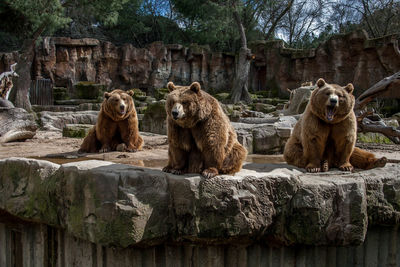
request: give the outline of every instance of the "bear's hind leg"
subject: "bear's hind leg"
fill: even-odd
[[[161,170],[164,172],[180,175],[186,173],[187,161],[188,153],[185,151],[170,144],[169,146],[168,153],[168,164]]]
[[[224,174],[233,174],[240,171],[243,163],[246,158],[247,154],[247,150],[241,144],[237,143],[235,143],[232,148],[232,149],[226,158],[224,159],[220,172]]]
[[[98,152],[101,145],[99,141],[97,140],[96,136],[95,127],[92,127],[89,132],[87,136],[84,139],[78,151],[78,153],[94,153]]]
[[[204,167],[204,161],[202,155],[202,153],[196,148],[198,147],[194,147],[189,153],[188,165],[188,169],[187,172],[190,173],[202,173],[202,171]]]
[[[305,168],[306,164],[302,146],[300,142],[298,140],[297,143],[295,138],[291,137],[287,142],[285,146],[284,153],[284,158],[287,163],[287,164],[296,166],[297,167],[301,168]]]

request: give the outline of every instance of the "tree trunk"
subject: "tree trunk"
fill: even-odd
[[[363,132],[371,132],[380,133],[384,135],[398,145],[400,142],[400,130],[390,126],[387,126],[383,120],[373,112],[365,110],[367,104],[377,97],[391,90],[396,90],[400,89],[400,72],[396,73],[383,79],[368,89],[357,98],[355,102],[354,111],[357,117],[357,121],[358,131]],[[379,119],[371,120],[370,118],[374,117]]]
[[[375,84],[364,92],[356,99],[354,109],[357,113],[357,111],[362,109],[371,101],[375,98],[393,88],[400,88],[400,72],[396,73],[383,79],[382,80]]]
[[[237,103],[242,100],[247,103],[251,103],[251,98],[248,89],[248,76],[250,68],[250,64],[251,50],[247,48],[241,47],[239,53],[239,58],[236,71],[236,75],[234,80],[231,99],[233,103]]]
[[[36,41],[41,34],[44,30],[47,24],[44,21],[33,34],[31,39],[26,39],[23,44],[18,62],[16,71],[20,76],[15,80],[13,89],[10,95],[10,99],[16,107],[21,107],[30,112],[32,111],[31,104],[29,98],[29,89],[31,81],[31,69],[34,57],[34,52]]]
[[[241,47],[239,53],[239,58],[236,70],[236,75],[233,84],[231,100],[233,103],[237,103],[242,100],[247,103],[251,103],[251,98],[248,89],[248,77],[250,68],[251,50],[247,48],[247,40],[244,29],[243,25],[241,22],[240,17],[236,9],[233,13],[234,18],[237,23],[240,35],[241,41]]]

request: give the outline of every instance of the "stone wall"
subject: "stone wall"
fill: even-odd
[[[32,71],[34,78],[49,78],[53,80],[56,86],[70,87],[79,81],[92,81],[105,84],[111,88],[119,88],[128,89],[133,88],[150,89],[165,87],[167,82],[171,80],[178,84],[188,84],[194,81],[200,81],[206,90],[220,91],[229,90],[233,81],[235,70],[235,55],[227,53],[212,52],[206,47],[195,45],[185,47],[176,44],[170,45],[165,45],[159,42],[153,43],[144,48],[136,48],[129,44],[118,47],[109,42],[104,42],[94,39],[73,39],[62,37],[46,38],[37,49]],[[337,83],[343,85],[353,81],[358,94],[385,77],[398,71],[400,67],[399,37],[395,35],[370,40],[364,31],[358,31],[344,35],[335,35],[316,49],[304,50],[286,49],[283,41],[274,41],[270,42],[262,41],[250,44],[256,59],[252,62],[249,80],[249,87],[251,91],[264,90],[270,90],[272,95],[287,95],[286,88],[294,89],[299,87],[302,82],[311,81],[315,82],[321,76],[331,83]],[[16,60],[16,53],[0,54],[0,73]]]
[[[332,37],[326,42],[320,45],[317,49],[303,50],[290,49],[286,48],[283,42],[279,40],[271,42],[256,42],[251,45],[253,53],[257,55],[252,67],[250,79],[250,88],[261,90],[278,86],[280,90],[298,88],[302,82],[311,81],[315,83],[318,78],[324,78],[327,82],[345,85],[351,81],[355,87],[355,93],[358,94],[382,79],[400,70],[399,36],[395,35],[374,39],[369,39],[365,31],[357,31],[344,35],[337,35]]]

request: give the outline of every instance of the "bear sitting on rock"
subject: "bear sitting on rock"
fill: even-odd
[[[301,168],[305,168],[309,172],[313,172],[328,171],[332,166],[344,171],[352,171],[353,167],[364,169],[370,169],[376,167],[384,167],[387,161],[385,157],[378,159],[373,154],[355,147],[357,135],[357,124],[355,115],[353,109],[355,100],[352,94],[354,88],[352,84],[349,84],[344,87],[334,84],[328,84],[323,79],[319,79],[316,84],[317,88],[313,91],[309,102],[303,114],[295,126],[293,132],[290,137],[285,146],[284,153],[284,157],[288,164],[294,165]]]
[[[79,152],[87,152],[89,153],[115,151],[115,150],[133,152],[142,148],[143,140],[139,134],[138,125],[138,120],[133,99],[132,98],[134,93],[132,90],[127,92],[117,89],[111,92],[105,92],[103,101],[96,125],[91,129],[81,145]]]
[[[167,86],[170,92],[167,97],[166,105],[168,137],[169,146],[168,155],[168,164],[162,171],[176,174],[191,173],[201,173],[204,177],[209,178],[213,177],[219,174],[233,174],[239,171],[247,155],[247,151],[237,140],[236,134],[228,118],[222,110],[217,100],[207,93],[201,90],[201,86],[197,81],[188,86],[176,86],[170,81]]]

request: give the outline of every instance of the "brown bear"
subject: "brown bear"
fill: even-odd
[[[143,140],[139,134],[138,125],[138,121],[133,99],[132,98],[134,92],[132,90],[127,92],[117,89],[113,91],[104,93],[104,98],[98,117],[96,125],[91,129],[81,145],[79,152],[89,152],[87,153],[101,152],[101,153],[115,150],[133,152],[142,148]]]
[[[301,168],[305,168],[309,172],[328,171],[329,168],[336,167],[344,171],[352,171],[353,167],[365,169],[385,166],[386,162],[386,158],[377,159],[373,154],[355,147],[357,135],[357,124],[355,115],[353,109],[355,100],[352,94],[354,88],[352,84],[349,84],[344,87],[334,84],[328,84],[323,79],[319,79],[316,84],[317,88],[312,92],[310,100],[303,114],[295,126],[293,132],[290,137],[285,146],[284,153],[284,157],[288,164],[294,165]]]
[[[206,92],[202,91],[199,83],[195,82],[188,86],[176,86],[170,81],[167,86],[170,92],[167,97],[166,106],[168,139],[169,145],[167,166],[162,171],[176,174],[191,173],[200,173],[207,178],[213,177],[219,174],[233,174],[239,171],[247,155],[247,151],[237,140],[236,134],[228,118],[221,108],[217,100]]]

